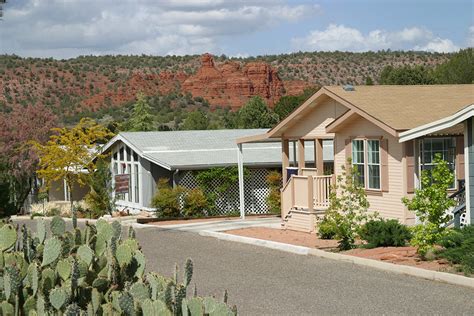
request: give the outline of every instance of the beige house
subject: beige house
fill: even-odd
[[[464,135],[468,125],[467,121],[458,122],[452,126],[445,124],[439,127],[438,121],[449,121],[451,117],[474,103],[474,85],[432,85],[426,86],[327,86],[322,88],[290,115],[267,133],[238,139],[239,156],[245,156],[241,144],[275,141],[282,141],[282,170],[290,166],[289,143],[293,141],[298,142],[297,163],[292,165],[298,168],[298,173],[290,176],[283,174],[282,201],[282,223],[286,228],[311,232],[315,230],[316,216],[325,212],[329,204],[329,192],[337,175],[342,174],[342,167],[350,157],[354,166],[358,170],[370,203],[370,210],[379,212],[382,217],[398,220],[409,225],[416,223],[415,213],[408,211],[401,201],[402,197],[410,196],[419,185],[419,177],[422,170],[431,168],[434,155],[440,153],[449,164],[456,178],[450,193],[461,191],[468,171],[465,167],[464,151],[469,145]],[[322,140],[333,140],[334,164],[332,175],[323,171]],[[309,142],[314,143],[315,168],[308,168],[305,147]],[[465,222],[469,223],[474,213],[468,208],[468,215],[463,217]],[[401,140],[402,133],[408,136]],[[433,124],[439,128],[428,128]]]

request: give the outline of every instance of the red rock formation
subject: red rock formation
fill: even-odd
[[[260,96],[271,106],[275,104],[285,91],[283,83],[278,76],[277,72],[265,63],[255,62],[249,63],[242,68],[240,64],[235,62],[229,61],[218,67],[215,64],[212,55],[208,54],[204,54],[201,58],[201,67],[196,74],[186,79],[182,84],[183,91],[189,92],[194,96],[200,96],[208,100],[211,105],[215,107],[224,106],[229,106],[233,108],[240,108],[251,96]]]

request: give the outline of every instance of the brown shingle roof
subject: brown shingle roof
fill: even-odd
[[[465,85],[438,85],[398,86],[394,85],[368,86],[355,86],[355,91],[346,91],[340,86],[326,86],[325,89],[350,103],[367,114],[389,126],[396,130],[406,130],[438,120],[442,118],[453,114],[469,105],[474,104],[474,84],[467,84]]]

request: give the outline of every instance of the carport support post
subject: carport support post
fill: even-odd
[[[243,161],[243,148],[241,143],[239,143],[238,146],[238,166],[239,186],[239,191],[240,211],[240,217],[241,219],[245,219],[245,207],[244,186],[244,182]]]

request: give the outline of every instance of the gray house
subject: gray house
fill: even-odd
[[[125,175],[125,192],[118,194],[114,191],[118,209],[124,209],[131,212],[146,211],[152,211],[151,200],[157,189],[156,184],[160,178],[167,178],[172,186],[180,185],[189,188],[197,188],[196,173],[200,170],[204,170],[216,167],[224,167],[237,166],[238,150],[235,141],[239,138],[266,133],[267,129],[241,129],[237,130],[170,131],[162,132],[124,132],[117,135],[103,147],[103,152],[109,154],[113,179],[120,179],[120,175]],[[245,180],[245,213],[250,214],[262,214],[267,212],[266,199],[269,193],[269,188],[266,182],[266,177],[271,170],[281,170],[281,143],[250,144],[245,147],[244,167],[249,170],[249,175]],[[218,200],[216,205],[219,212],[223,214],[239,210],[239,187],[237,182],[231,184],[225,199]],[[332,142],[324,142],[324,159],[330,166],[333,159]],[[311,144],[305,148],[309,166],[314,165],[314,149]],[[290,158],[296,163],[297,159],[296,147],[291,146]],[[118,188],[114,182],[114,188]]]

